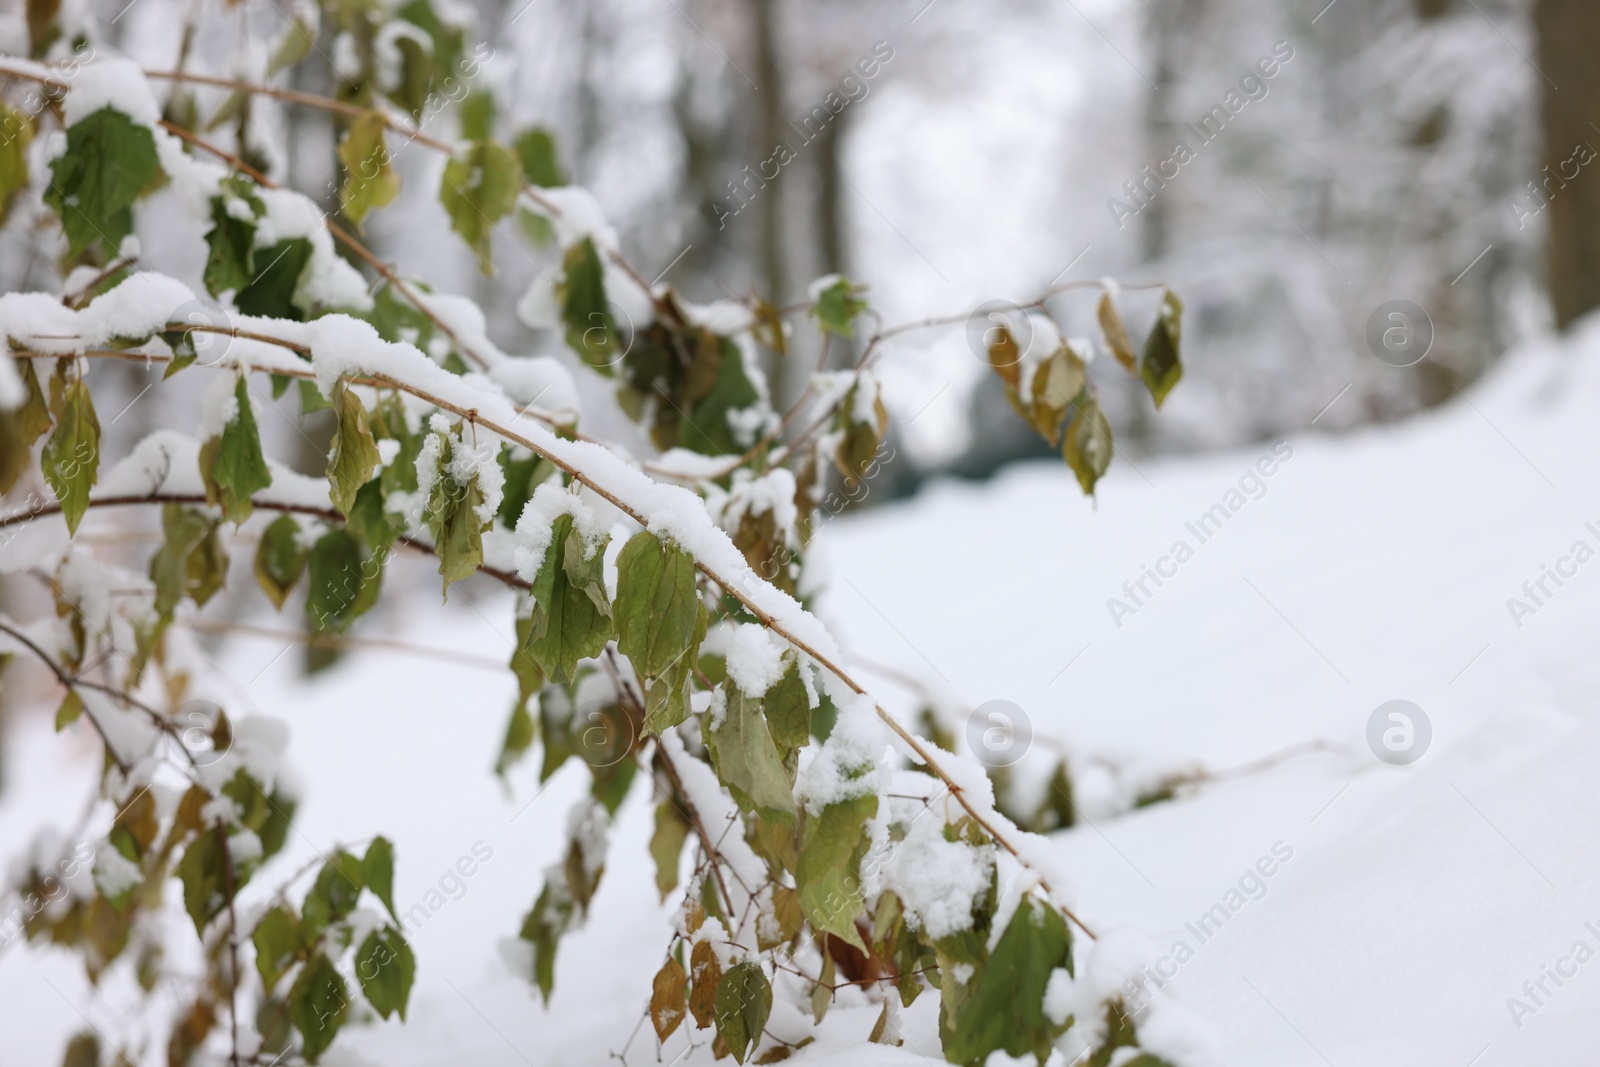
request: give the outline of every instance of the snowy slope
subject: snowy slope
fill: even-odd
[[[1075,875],[1080,914],[1098,928],[1142,931],[1152,966],[1187,944],[1169,989],[1214,1025],[1230,1066],[1586,1064],[1600,1006],[1600,933],[1600,842],[1592,767],[1600,756],[1600,663],[1590,650],[1600,617],[1600,561],[1588,560],[1518,621],[1506,603],[1583,540],[1600,551],[1600,481],[1600,326],[1576,342],[1520,353],[1464,399],[1407,424],[1334,438],[1317,431],[1227,454],[1134,465],[1119,456],[1095,506],[1082,499],[1064,467],[1027,466],[984,486],[937,485],[914,501],[832,521],[816,552],[829,587],[820,605],[851,655],[924,678],[968,706],[1003,697],[1025,708],[1038,734],[1141,774],[1193,764],[1229,769],[1313,739],[1333,744],[1127,815],[1101,817],[1086,779],[1088,823],[1051,839]],[[496,949],[529,907],[583,775],[569,767],[542,796],[525,766],[507,796],[489,772],[513,689],[504,674],[383,651],[364,652],[308,688],[270,640],[234,643],[219,664],[237,681],[234,700],[291,722],[290,761],[310,783],[287,854],[256,879],[265,888],[331,843],[386,832],[397,842],[396,900],[403,910],[439,888],[446,901],[414,935],[419,964],[410,1020],[349,1030],[326,1063],[593,1065],[630,1040],[669,932],[647,873],[648,798],[638,787],[620,817],[590,926],[564,943],[551,1008],[509,974]],[[0,998],[9,1020],[0,1063],[49,1062],[83,1021],[124,1026],[116,983],[95,996],[68,955],[14,947],[0,954]],[[54,738],[44,714],[7,738],[0,850],[17,855],[47,810],[63,828],[77,812],[93,772],[86,740]],[[509,654],[509,600],[483,584],[458,588],[442,610],[423,581],[388,635],[497,659]],[[820,1045],[790,1062],[919,1064],[938,1057],[933,995],[908,1012],[906,1050],[836,1051],[871,1030],[876,1009],[842,1000]],[[1432,747],[1411,767],[1384,765],[1366,747],[1367,719],[1381,702],[1414,700],[1432,720]],[[1203,543],[1188,527],[1216,503],[1241,502]],[[1121,588],[1158,564],[1171,575],[1134,602]],[[1220,903],[1228,919],[1202,941],[1189,927]],[[633,1040],[627,1063],[656,1061],[648,1025]],[[493,852],[467,877],[448,873],[476,844]],[[884,697],[909,710],[912,697],[884,678]],[[805,1032],[780,1006],[773,1029]],[[1277,848],[1270,878],[1247,875]],[[1162,563],[1185,540],[1193,555]]]

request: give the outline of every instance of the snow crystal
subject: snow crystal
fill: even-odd
[[[726,657],[727,675],[746,697],[759,698],[775,685],[783,676],[786,665],[782,656],[787,645],[759,624],[745,623],[737,626],[729,639]]]

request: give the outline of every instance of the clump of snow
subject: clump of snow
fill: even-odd
[[[573,530],[584,542],[586,559],[591,557],[607,534],[607,528],[577,494],[553,483],[547,482],[537,486],[518,520],[515,537],[514,560],[518,574],[526,581],[532,581],[542,566],[553,536],[553,523],[562,513],[573,516]]]
[[[161,108],[139,66],[129,59],[109,58],[83,65],[78,70],[63,103],[64,122],[69,127],[107,106],[121,112],[141,126],[154,126],[161,120]]]
[[[825,742],[817,748],[804,777],[804,793],[808,811],[815,815],[828,805],[879,792],[888,741],[888,731],[877,715],[871,698],[852,694],[846,699],[835,698],[838,714],[834,727]]]
[[[609,835],[610,820],[603,805],[591,797],[586,797],[577,803],[569,813],[567,828],[568,835],[581,858],[586,875],[592,880],[604,866]]]
[[[528,206],[533,210],[551,219],[556,231],[557,241],[564,250],[586,238],[591,238],[601,251],[618,248],[616,231],[607,220],[603,210],[590,190],[577,186],[541,188],[538,195],[545,203],[529,200]]]
[[[974,903],[987,891],[994,865],[994,845],[976,846],[946,839],[944,819],[926,816],[922,809],[904,824],[904,837],[890,843],[882,868],[883,884],[897,894],[905,907],[908,923],[935,940],[971,927]]]
[[[754,315],[746,305],[733,300],[720,300],[702,306],[685,301],[679,303],[687,322],[725,336],[731,336],[749,331],[754,326]]]
[[[246,828],[236,831],[228,836],[227,844],[229,857],[236,866],[259,861],[263,855],[263,846],[258,834]]]
[[[236,388],[236,376],[217,373],[203,393],[201,408],[202,414],[199,434],[202,439],[210,439],[220,436],[228,424],[233,422],[240,416]]]
[[[555,329],[561,322],[561,310],[557,300],[554,286],[548,278],[541,273],[533,279],[529,287],[516,305],[516,312],[520,320],[531,329]]]
[[[727,676],[747,698],[760,698],[782,678],[786,667],[783,655],[787,645],[760,624],[742,623],[734,629],[729,639],[726,654]]]
[[[93,869],[94,883],[107,898],[114,898],[143,882],[143,871],[139,865],[125,857],[107,842],[96,850]]]
[[[404,58],[399,47],[400,40],[410,40],[419,46],[425,54],[432,51],[432,42],[420,27],[399,18],[394,18],[384,24],[373,40],[372,46],[377,84],[386,93],[391,92],[401,84],[404,68]]]
[[[807,298],[813,304],[820,300],[824,292],[843,279],[843,276],[837,273],[831,273],[816,278],[807,286]]]

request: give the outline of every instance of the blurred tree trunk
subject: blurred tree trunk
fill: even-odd
[[[837,116],[817,142],[818,193],[817,198],[819,255],[823,273],[848,273],[848,244],[843,203],[844,172],[841,149],[846,129],[855,113],[848,108]]]
[[[1593,0],[1535,0],[1534,21],[1539,44],[1539,64],[1545,79],[1541,112],[1544,156],[1553,176],[1559,163],[1570,158],[1578,145],[1600,146],[1600,138],[1590,120],[1600,116],[1600,63],[1595,60],[1600,47],[1600,6]],[[1549,187],[1548,255],[1549,286],[1558,327],[1565,328],[1584,313],[1600,305],[1600,175],[1585,171],[1577,181],[1554,180]]]
[[[785,80],[777,45],[775,0],[753,0],[758,92],[754,159],[763,161],[773,154],[775,146],[784,138],[782,133]],[[762,192],[760,205],[761,237],[760,262],[768,300],[781,305],[787,298],[788,283],[784,236],[784,199],[779,184],[781,175]],[[752,168],[760,170],[757,162]]]

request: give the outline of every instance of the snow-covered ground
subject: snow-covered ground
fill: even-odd
[[[1102,756],[1136,778],[1196,764],[1225,771],[1319,739],[1329,744],[1126,815],[1106,816],[1106,778],[1079,783],[1088,822],[1051,839],[1074,878],[1079,913],[1100,931],[1130,928],[1149,938],[1148,964],[1173,975],[1167,989],[1215,1026],[1229,1067],[1587,1064],[1600,1002],[1600,793],[1590,787],[1600,755],[1600,555],[1600,323],[1577,340],[1520,353],[1456,403],[1402,425],[1335,437],[1316,430],[1235,452],[1133,465],[1121,456],[1092,506],[1058,465],[1016,467],[987,485],[936,485],[916,499],[828,523],[816,551],[828,588],[820,607],[853,657],[921,677],[968,706],[1003,698],[1022,706],[1040,737],[1066,744],[1080,769]],[[325,1063],[591,1065],[626,1046],[629,1064],[655,1062],[654,1037],[638,1025],[670,928],[648,872],[649,798],[641,782],[620,815],[589,926],[563,942],[551,1007],[508,971],[495,946],[515,932],[562,840],[560,828],[587,775],[571,766],[541,796],[531,767],[518,768],[508,796],[490,772],[514,686],[508,674],[387,651],[361,652],[308,687],[277,643],[249,638],[229,645],[221,664],[236,681],[231,704],[287,718],[293,729],[289,759],[309,788],[286,854],[256,878],[264,889],[328,845],[383,831],[397,842],[396,904],[445,900],[412,935],[419,963],[409,1020],[351,1028]],[[72,956],[13,945],[0,955],[1,1063],[49,1063],[86,1017],[102,1027],[126,1026],[116,980],[96,994]],[[18,855],[43,819],[68,828],[91,785],[93,745],[84,737],[55,738],[44,709],[7,736],[0,852]],[[511,642],[508,597],[481,584],[457,588],[442,610],[423,581],[386,635],[503,660]],[[826,1039],[789,1062],[937,1063],[936,994],[908,1011],[906,1048],[837,1050],[871,1031],[877,1009],[844,1001],[828,1016]],[[1392,698],[1416,702],[1431,722],[1431,745],[1413,766],[1381,763],[1365,740],[1373,710]],[[1191,525],[1217,503],[1229,514],[1202,542]],[[916,698],[882,677],[883,697],[908,711]],[[1199,919],[1220,904],[1226,920],[1197,935]],[[1168,575],[1137,590],[1146,565]],[[777,1007],[771,1026],[781,1030],[796,1011]]]

